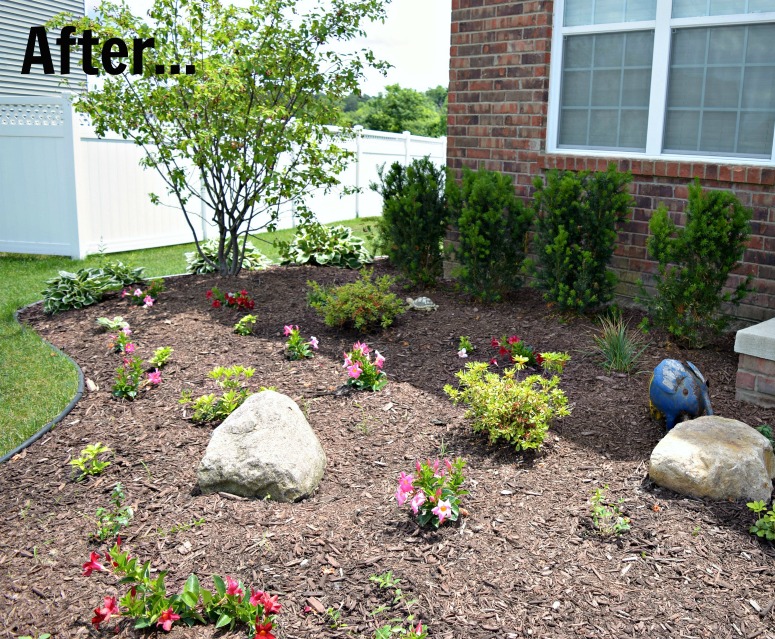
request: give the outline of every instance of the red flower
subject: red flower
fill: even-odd
[[[241,596],[243,595],[243,591],[239,586],[238,582],[234,581],[232,578],[227,576],[226,579],[226,583],[227,587],[226,592],[227,595]]]
[[[251,593],[249,601],[251,605],[255,606],[259,605],[264,597],[267,594],[260,590],[254,590],[251,586]]]
[[[506,347],[501,346],[499,350],[499,355],[505,355],[509,353],[508,349],[504,348]]]
[[[208,290],[206,293],[206,298],[209,300],[211,300],[213,296],[212,290]]]
[[[499,366],[498,365],[497,360],[496,358],[492,358],[489,363],[491,365]]]
[[[173,622],[180,619],[180,615],[175,614],[171,607],[162,613],[159,618],[157,622],[157,626],[161,626],[165,631],[170,632]]]
[[[217,299],[212,302],[212,308],[220,308],[221,306],[221,302]]]
[[[90,561],[83,563],[83,576],[90,576],[93,571],[107,571],[107,569],[101,564],[97,561],[100,559],[100,554],[96,552],[90,552]]]
[[[98,607],[94,609],[95,615],[92,619],[92,623],[98,630],[100,624],[108,621],[112,615],[120,615],[116,598],[114,597],[104,597],[104,603],[103,607]]]
[[[520,342],[520,338],[514,334],[507,339],[508,344],[512,344]]]
[[[256,630],[255,639],[276,639],[275,636],[271,632],[273,625],[271,622],[265,623],[267,624],[262,624],[260,619],[256,618]]]
[[[282,606],[278,602],[278,594],[271,597],[265,592],[260,602],[264,609],[264,615],[267,616],[271,614],[275,614],[280,612]]]
[[[240,292],[240,295],[244,297],[247,297],[248,295],[248,293],[246,289],[242,289]]]
[[[491,339],[491,346],[494,348],[498,348],[500,345],[500,343],[498,339],[494,337],[492,338]]]
[[[543,356],[539,353],[538,352],[535,356],[536,363],[537,365],[541,365],[542,364],[544,360]]]

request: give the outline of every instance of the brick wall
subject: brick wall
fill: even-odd
[[[773,361],[745,354],[740,354],[736,383],[736,399],[762,406],[769,407],[775,406],[775,362]]]
[[[645,249],[650,215],[662,202],[672,211],[675,221],[681,224],[689,180],[697,176],[705,187],[732,189],[745,206],[753,208],[752,236],[741,267],[728,284],[733,285],[748,273],[753,274],[755,291],[735,313],[741,317],[757,322],[775,315],[775,169],[705,163],[651,161],[590,158],[546,153],[546,136],[553,1],[482,0],[452,0],[447,166],[458,171],[464,166],[500,171],[513,176],[517,195],[527,199],[532,195],[532,179],[552,168],[576,170],[604,170],[611,160],[622,170],[630,170],[634,177],[631,190],[637,202],[632,219],[622,229],[612,265],[620,279],[619,294],[633,297],[639,277],[647,282],[656,265],[647,258]],[[447,240],[455,242],[455,231],[451,230]]]

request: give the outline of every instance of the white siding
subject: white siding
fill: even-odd
[[[80,53],[71,52],[71,73],[67,76],[70,86],[65,88],[62,84],[63,76],[59,75],[60,65],[60,51],[54,40],[60,35],[58,31],[48,32],[48,40],[56,73],[52,75],[44,74],[42,65],[33,65],[30,75],[21,74],[30,28],[34,26],[43,26],[47,20],[62,12],[68,12],[80,17],[84,15],[84,0],[0,0],[0,96],[21,95],[45,95],[58,96],[65,90],[81,90],[81,84],[85,77],[80,66]],[[36,45],[36,55],[40,51]]]

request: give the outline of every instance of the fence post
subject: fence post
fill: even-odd
[[[355,171],[355,185],[356,189],[355,194],[355,217],[357,220],[360,216],[360,196],[361,174],[362,146],[362,138],[363,126],[359,125],[355,125],[353,128],[356,136],[356,148]]]
[[[405,147],[404,152],[404,164],[407,165],[410,163],[410,151],[411,133],[408,131],[404,131],[402,135],[404,136],[404,143]]]

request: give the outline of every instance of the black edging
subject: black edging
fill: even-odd
[[[69,414],[76,404],[82,397],[84,393],[84,375],[79,365],[68,355],[46,340],[41,337],[40,339],[52,349],[66,358],[75,368],[78,378],[78,388],[76,394],[65,408],[52,420],[46,424],[38,431],[25,441],[11,451],[0,458],[0,464],[4,463],[34,443],[51,430]],[[42,303],[39,301],[20,308],[14,312],[14,319],[23,329],[26,328],[19,320],[19,314],[27,309]]]

